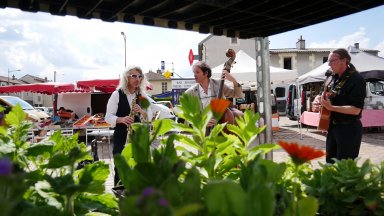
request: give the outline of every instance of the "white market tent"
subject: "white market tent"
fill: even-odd
[[[237,81],[242,83],[247,82],[256,82],[256,60],[249,56],[243,51],[241,50],[237,52],[235,61],[236,63],[232,65],[231,73],[237,80]],[[296,70],[289,70],[270,66],[270,81],[275,84],[280,83],[287,83],[295,81],[298,75]],[[222,64],[212,69],[212,78],[220,78],[224,64]]]
[[[379,79],[384,80],[384,58],[378,57],[359,50],[359,49],[353,46],[349,46],[348,51],[351,56],[351,62],[361,74],[365,79]],[[302,84],[318,82],[323,82],[325,79],[325,72],[330,68],[327,62],[299,77],[298,80],[298,84]]]

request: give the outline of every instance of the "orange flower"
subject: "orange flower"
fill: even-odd
[[[296,143],[290,143],[279,140],[278,143],[290,156],[291,157],[293,162],[297,165],[299,165],[314,159],[321,157],[325,155],[325,152],[321,150],[318,150],[312,147],[303,145],[300,146]]]
[[[219,120],[224,113],[228,107],[230,103],[231,102],[225,99],[221,98],[222,99],[212,99],[210,105],[211,105],[211,109],[216,120]]]

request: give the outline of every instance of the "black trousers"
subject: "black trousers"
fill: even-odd
[[[340,160],[343,159],[354,159],[358,157],[361,144],[362,136],[362,130],[363,132],[362,124],[360,120],[349,122],[331,122],[328,132],[326,142],[326,163],[334,163],[333,158]]]
[[[125,141],[124,140],[124,144],[121,142],[114,142],[113,149],[113,156],[117,154],[121,154],[121,153],[124,148]],[[116,165],[114,168],[115,173],[114,178],[114,185],[116,186],[117,184],[120,180],[118,172],[116,168]]]

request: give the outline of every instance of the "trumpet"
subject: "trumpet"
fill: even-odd
[[[141,96],[139,87],[136,91],[136,96],[132,101],[131,103],[132,107],[131,105],[131,110],[129,116],[129,117],[134,118],[136,118],[134,117],[140,114],[140,113],[135,112],[133,109],[136,104],[140,104],[138,103],[139,101],[139,97]],[[129,142],[130,137],[132,133],[132,126],[130,125],[127,127],[127,131],[126,144],[130,143]]]

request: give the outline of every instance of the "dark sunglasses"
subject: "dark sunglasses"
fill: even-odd
[[[135,79],[139,78],[140,79],[144,77],[143,75],[130,74],[129,77],[133,78],[137,78]]]

